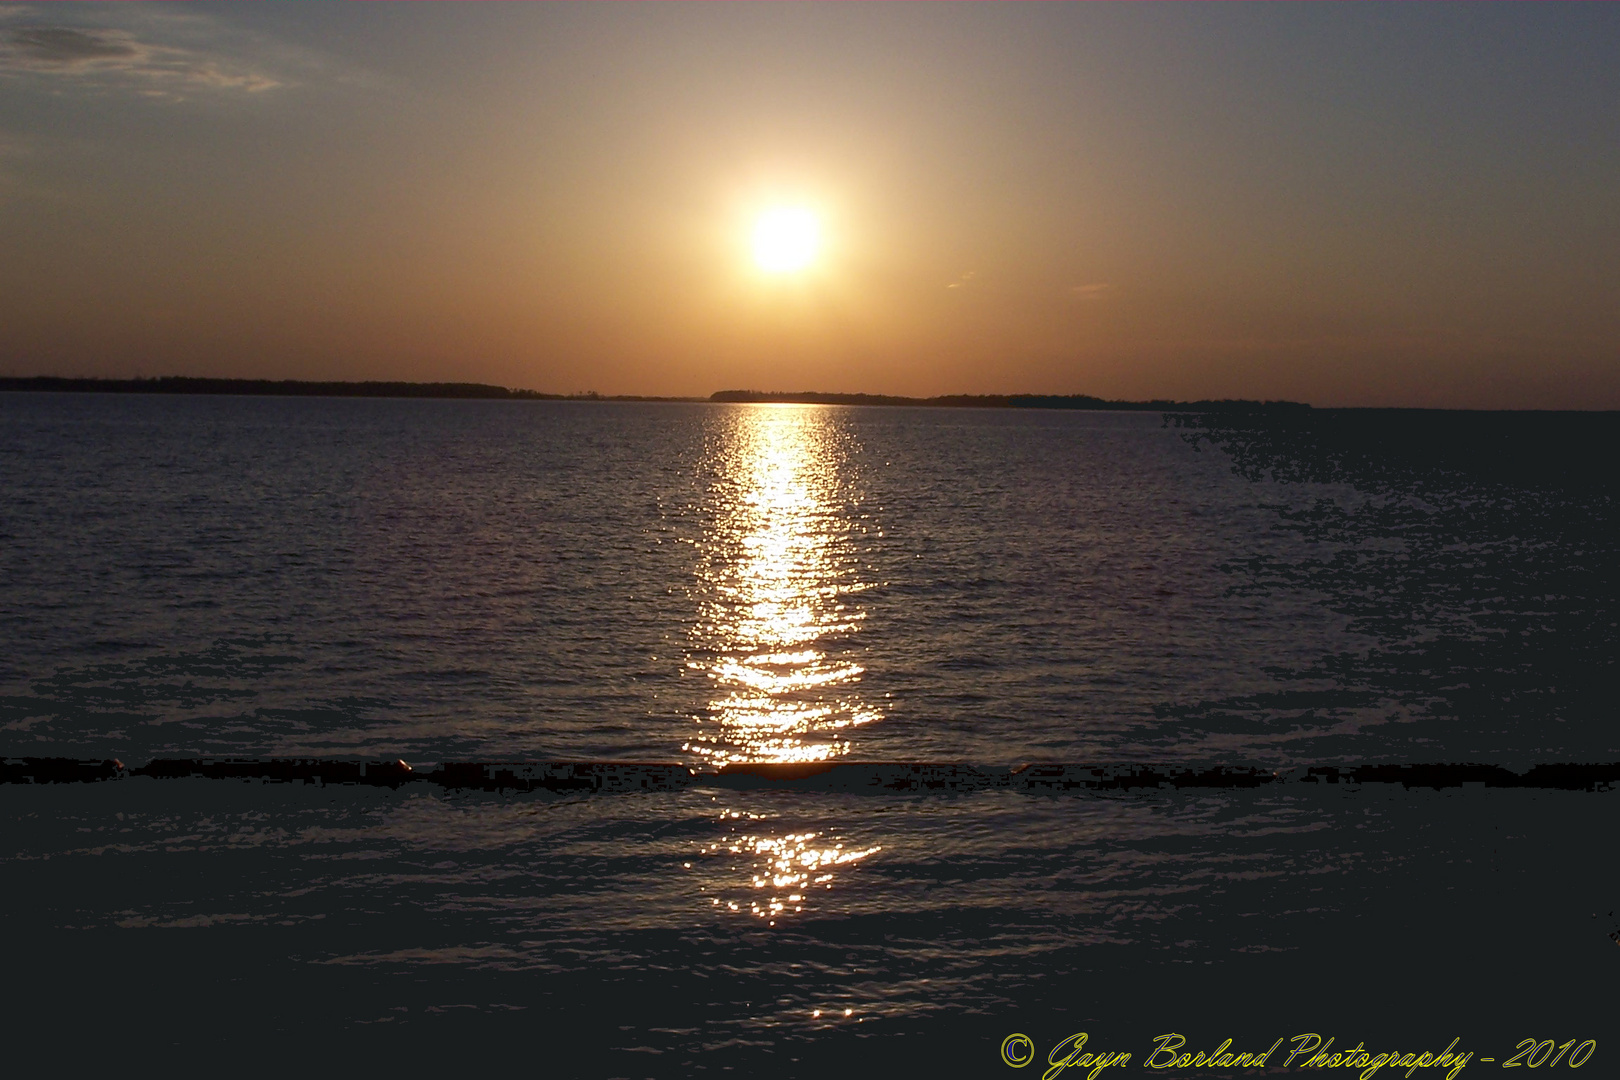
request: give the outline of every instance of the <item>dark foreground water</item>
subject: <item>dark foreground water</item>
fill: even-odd
[[[702,774],[742,762],[960,761],[997,775],[1026,762],[1253,768],[1278,779],[1254,788],[743,789],[696,784],[630,794],[130,779],[88,784],[0,784],[0,931],[7,941],[0,1023],[13,1064],[87,1074],[139,1060],[194,1074],[446,1067],[590,1076],[1040,1075],[1051,1047],[1078,1030],[1139,1069],[1161,1033],[1254,1052],[1309,1032],[1372,1051],[1472,1050],[1468,1076],[1502,1067],[1522,1039],[1597,1040],[1582,1072],[1612,1074],[1620,874],[1611,855],[1620,797],[1609,791],[1309,783],[1310,767],[1469,761],[1507,767],[1620,760],[1613,694],[1619,596],[1612,419],[1319,413],[1265,418],[1069,412],[0,394],[0,756],[406,759],[421,774],[452,761],[674,761]],[[1039,1071],[1010,1072],[1002,1041],[1027,1033]],[[1186,1066],[1152,1075],[1228,1075]]]

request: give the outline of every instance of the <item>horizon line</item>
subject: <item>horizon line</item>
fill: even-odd
[[[1209,398],[1189,400],[1155,399],[1108,399],[1089,394],[1011,393],[987,394],[945,394],[922,397],[862,392],[723,390],[704,396],[678,395],[602,394],[591,390],[566,394],[472,382],[392,380],[317,380],[168,375],[130,378],[38,375],[32,376],[0,376],[0,392],[126,393],[196,395],[519,400],[646,403],[791,404],[890,407],[967,408],[1026,408],[1086,411],[1331,411],[1613,414],[1617,409],[1524,408],[1498,409],[1455,406],[1320,406],[1283,399]]]

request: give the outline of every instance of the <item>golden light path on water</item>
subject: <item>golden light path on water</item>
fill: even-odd
[[[865,615],[850,598],[864,588],[854,538],[866,524],[849,513],[844,474],[850,450],[849,437],[828,409],[810,406],[754,406],[728,410],[710,450],[717,478],[711,493],[713,515],[699,567],[701,604],[687,666],[713,680],[712,700],[698,720],[699,732],[682,748],[719,767],[731,762],[796,762],[822,760],[850,752],[849,730],[878,718],[881,713],[864,702],[856,685],[865,669],[850,658],[852,638]]]
[[[722,841],[701,845],[699,855],[725,860],[729,869],[746,874],[746,885],[727,887],[731,881],[716,881],[720,895],[708,895],[709,905],[775,923],[776,919],[802,912],[816,894],[832,890],[839,868],[853,865],[882,849],[878,844],[863,847],[824,838],[817,831],[789,832],[778,836],[739,831]],[[760,815],[725,809],[720,816],[750,830],[769,821]]]
[[[849,754],[853,730],[882,716],[861,694],[855,639],[865,616],[854,596],[871,584],[862,579],[857,539],[871,523],[857,512],[858,494],[850,480],[852,443],[835,410],[819,407],[765,405],[726,410],[709,443],[714,482],[709,490],[710,521],[698,561],[700,608],[691,636],[687,667],[712,681],[710,701],[696,720],[698,730],[682,749],[717,767],[736,762],[812,762]],[[853,840],[836,821],[774,829],[775,815],[720,808],[725,837],[699,845],[696,853],[711,869],[702,892],[711,908],[768,922],[812,911],[841,875],[881,848]]]

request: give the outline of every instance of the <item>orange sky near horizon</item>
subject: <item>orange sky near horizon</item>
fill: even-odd
[[[884,393],[1084,393],[1113,398],[1285,398],[1325,405],[1620,408],[1620,75],[1620,9],[1519,7],[881,6],[37,6],[0,9],[0,374],[478,381],[548,391],[700,396],[725,388]],[[751,250],[759,213],[783,205],[813,208],[821,230],[816,256],[800,271],[763,273]]]

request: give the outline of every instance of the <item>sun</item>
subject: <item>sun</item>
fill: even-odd
[[[758,268],[770,273],[784,273],[802,270],[812,262],[819,246],[819,223],[813,211],[800,207],[783,207],[764,211],[756,221],[753,233],[753,255]]]

